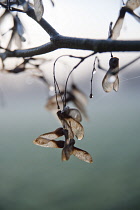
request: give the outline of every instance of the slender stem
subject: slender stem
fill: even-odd
[[[80,57],[72,56],[74,58],[80,58],[80,60],[73,68],[68,75],[65,86],[64,97],[64,108],[66,105],[66,99],[67,87],[69,78],[73,71],[86,59],[94,55],[95,54],[97,53],[95,52],[93,53],[92,53],[84,57]]]
[[[121,67],[119,71],[121,71],[127,67],[135,62],[140,59],[140,56],[136,58],[130,62]]]
[[[7,0],[7,5],[9,11],[10,9],[10,0]]]
[[[64,104],[62,96],[58,83],[56,79],[56,71],[55,73],[56,69],[56,62],[61,58],[65,56],[68,56],[66,55],[61,55],[63,56],[59,56],[55,61],[53,67],[53,71],[54,85],[56,98],[57,106],[58,109],[60,109],[59,104],[57,98],[58,100],[57,89],[58,89],[59,94],[61,98],[63,105],[64,108]]]
[[[92,72],[91,81],[91,87],[90,96],[88,97],[93,98],[92,84],[93,82],[93,76],[96,71],[96,66],[95,68],[96,60],[98,60],[98,59],[97,55],[94,60],[93,68]]]

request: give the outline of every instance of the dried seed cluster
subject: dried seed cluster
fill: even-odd
[[[62,111],[58,111],[57,114],[58,117],[61,122],[63,127],[59,128],[54,131],[40,135],[40,136],[32,142],[35,144],[44,147],[58,148],[62,148],[62,161],[69,160],[70,156],[73,155],[80,159],[80,160],[90,163],[94,162],[93,161],[91,155],[87,152],[74,146],[75,142],[74,137],[77,136],[75,137],[79,140],[83,139],[84,135],[84,129],[80,122],[82,121],[82,118],[80,113],[78,109],[70,109],[69,107],[65,107]],[[56,141],[55,139],[56,139],[62,136],[66,137],[65,138],[65,140],[60,140]]]

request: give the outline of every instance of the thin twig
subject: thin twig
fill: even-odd
[[[64,108],[66,105],[66,96],[68,81],[70,76],[75,69],[86,59],[94,55],[95,54],[97,53],[95,52],[92,53],[87,56],[83,57],[76,57],[76,56],[73,58],[80,58],[81,59],[73,68],[68,75],[65,86],[64,97]]]
[[[140,56],[136,58],[130,62],[121,67],[120,70],[121,71],[127,67],[135,62],[140,59]]]
[[[93,98],[92,84],[93,82],[93,75],[94,75],[96,71],[96,67],[95,66],[97,58],[98,59],[97,55],[94,60],[93,68],[92,72],[91,81],[91,87],[90,96],[88,97]]]
[[[120,71],[121,71],[127,67],[135,62],[140,59],[140,56],[138,56],[138,57],[126,64],[122,66],[119,70]],[[98,58],[98,68],[104,71],[107,71],[107,69],[106,69],[100,65],[100,62]]]

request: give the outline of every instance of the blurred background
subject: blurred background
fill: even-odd
[[[31,210],[45,209],[52,210],[79,209],[83,210],[87,209],[102,210],[140,210],[140,167],[139,169],[140,156],[139,152],[140,146],[140,114],[139,110],[140,104],[140,74],[139,70],[140,62],[139,60],[120,72],[120,86],[118,92],[105,93],[102,89],[102,80],[105,74],[104,71],[98,70],[94,76],[93,85],[93,98],[88,100],[87,111],[90,121],[86,121],[83,116],[82,124],[85,130],[85,138],[81,141],[76,141],[76,146],[87,151],[92,155],[94,162],[90,164],[83,162],[72,156],[68,162],[61,162],[61,150],[55,149],[38,147],[31,142],[41,134],[52,131],[61,126],[60,123],[54,115],[45,108],[46,103],[49,96],[48,89],[41,80],[34,78],[24,72],[16,75],[0,73],[0,186],[0,210],[20,210],[24,209]],[[63,35],[101,39],[106,39],[108,35],[108,29],[111,21],[115,22],[118,16],[119,10],[122,5],[122,1],[118,0],[114,1],[92,0],[87,1],[83,0],[69,1],[60,0],[55,2],[54,9],[49,1],[44,1],[45,9],[44,18]],[[91,73],[93,66],[94,58],[92,57],[79,66],[73,74],[72,78],[75,83],[86,95],[89,99]],[[43,44],[50,39],[42,29],[38,30],[38,25],[24,15],[23,16],[25,30],[25,36],[30,38],[24,47],[33,47]],[[64,54],[83,55],[87,55],[91,52],[83,51],[62,49],[43,56],[50,61],[42,66],[46,76],[52,82],[52,72],[54,60],[59,56]],[[126,15],[126,18],[119,39],[128,39],[135,40],[139,39],[140,29],[139,25],[130,15]],[[69,73],[76,61],[69,58],[65,58],[57,65],[57,77],[60,85],[66,78],[65,72]],[[120,58],[120,67],[139,56],[139,53],[113,53],[113,55]],[[98,54],[98,56],[103,67],[107,69],[110,57],[110,53]],[[9,59],[9,64],[18,61]],[[136,10],[139,15],[140,10]],[[73,103],[69,105],[73,108]]]

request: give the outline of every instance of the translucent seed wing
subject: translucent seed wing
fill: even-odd
[[[72,93],[76,99],[77,100],[84,106],[86,106],[88,101],[86,96],[74,83],[72,86]]]
[[[116,79],[114,83],[113,84],[113,89],[117,92],[119,88],[119,79],[117,75],[116,78]]]
[[[68,129],[68,136],[71,140],[72,139],[74,138],[74,134],[72,129],[70,125],[69,124],[66,119],[62,120],[61,121],[64,129],[65,128],[67,131]]]
[[[34,0],[34,8],[36,17],[38,21],[40,21],[42,17],[44,12],[44,8],[42,0]]]
[[[55,95],[50,97],[49,98],[46,105],[46,109],[48,109],[50,111],[57,110],[56,96]],[[64,107],[63,106],[62,100],[60,95],[58,95],[57,98],[58,102],[60,107]]]
[[[61,141],[50,140],[39,137],[33,141],[33,143],[39,146],[45,147],[56,148],[63,148],[64,146],[64,141],[60,140]]]
[[[111,77],[112,75],[108,73],[107,72],[102,82],[102,86],[104,91],[107,92],[111,92],[113,89],[113,82],[111,82]]]
[[[74,84],[72,84],[72,85],[71,89],[72,88],[71,92],[73,96],[73,100],[72,100],[75,105],[81,112],[88,121],[88,118],[85,107],[87,106],[88,101],[86,96],[85,93],[84,93]]]
[[[130,9],[134,10],[140,6],[140,0],[128,0],[126,3],[126,7],[130,8]]]
[[[75,106],[79,109],[85,118],[87,121],[88,119],[88,117],[87,112],[84,105],[78,100],[76,98],[73,102]]]
[[[83,121],[82,120],[82,118],[81,114],[78,109],[70,109],[69,112],[69,114],[67,114],[75,120],[79,122]]]
[[[74,153],[73,152],[75,141],[74,139],[68,139],[70,138],[66,139],[65,144],[64,142],[64,146],[62,152],[62,161],[64,161],[69,160],[70,156]]]
[[[70,160],[69,159],[70,157],[73,153],[73,146],[71,145],[68,145],[64,146],[64,147],[62,151],[62,161]]]
[[[119,65],[119,59],[116,57],[112,57],[109,61],[109,65],[110,67],[105,76],[102,82],[102,86],[105,92],[109,92],[113,90],[114,87],[114,90],[117,90],[118,86],[117,88],[117,81],[114,86],[114,82],[116,81],[116,78],[118,82]]]
[[[65,117],[61,111],[59,111],[58,110],[57,115],[62,124],[63,128],[64,129],[68,130],[68,136],[71,140],[72,139],[74,138],[74,134],[72,130],[71,125],[70,126],[68,119],[67,121],[67,117],[66,119]]]
[[[87,152],[78,148],[74,147],[73,150],[73,155],[77,157],[79,159],[88,163],[92,163],[93,161],[91,155]]]
[[[84,137],[84,129],[82,125],[78,122],[72,118],[67,118],[64,120],[66,120],[72,131],[79,141],[80,140]]]
[[[121,15],[121,11],[120,10],[120,15],[117,20],[112,30],[112,33],[110,37],[111,39],[115,40],[119,37],[121,29],[122,29],[122,26],[124,21],[125,11],[123,15]]]
[[[58,139],[56,138],[60,137],[64,135],[63,130],[63,128],[59,128],[54,131],[40,135],[39,137],[44,138],[49,140]]]

